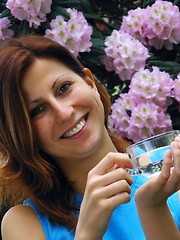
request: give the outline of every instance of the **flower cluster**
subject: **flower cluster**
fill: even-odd
[[[54,40],[58,42],[62,45],[66,47],[76,56],[78,56],[79,52],[85,52],[85,51],[89,52],[92,45],[91,38],[92,31],[92,27],[88,25],[88,24],[82,13],[83,12],[77,11],[77,10],[69,8],[65,10],[70,14],[70,19],[66,22],[62,16],[58,16],[50,22],[51,29],[47,29],[46,32],[45,36]]]
[[[41,22],[45,22],[46,20],[46,16],[49,12],[50,14],[51,8],[52,0],[45,0],[33,1],[25,0],[21,1],[17,0],[8,0],[6,4],[6,6],[9,10],[10,9],[12,15],[16,18],[20,20],[20,21],[25,20],[28,22],[29,22],[29,27],[32,27],[37,28],[40,26]]]
[[[77,57],[80,52],[90,51],[92,46],[91,37],[93,30],[91,26],[87,22],[82,12],[78,11],[73,8],[67,8],[66,11],[69,15],[69,20],[65,21],[64,17],[61,15],[57,15],[56,18],[50,21],[50,29],[45,28],[44,35],[48,38],[50,38],[58,42],[62,45],[66,47]],[[14,18],[20,21],[25,21],[29,23],[29,28],[38,30],[43,22],[48,22],[47,27],[49,24],[49,19],[47,19],[47,16],[51,11],[52,0],[36,0],[32,1],[26,0],[21,1],[17,0],[7,0],[6,6],[10,11]],[[8,17],[2,17],[2,19],[0,14],[0,40],[4,41],[5,40],[13,36],[15,36],[15,32],[11,29],[12,25]]]
[[[135,103],[137,104],[142,102],[151,101],[158,105],[162,107],[167,106],[167,98],[172,96],[171,95],[173,86],[173,80],[171,79],[169,74],[165,72],[161,72],[158,67],[153,67],[153,69],[151,73],[148,69],[135,73],[131,80],[131,82],[129,88],[129,93],[132,97],[133,98]]]
[[[105,39],[105,49],[106,57],[101,59],[101,60],[105,65],[107,71],[111,71],[114,70],[118,75],[121,80],[130,80],[133,74],[138,71],[145,68],[146,61],[149,56],[148,51],[148,49],[142,45],[140,41],[134,38],[130,35],[127,33],[121,31],[113,30],[112,34]]]
[[[0,39],[3,40],[3,41],[8,39],[14,35],[14,33],[11,29],[10,30],[11,24],[8,18],[6,17],[2,18],[0,18]]]
[[[170,105],[172,101],[168,101],[172,98],[173,82],[168,73],[160,71],[157,67],[153,67],[152,73],[148,70],[142,70],[134,74],[131,81],[130,85],[130,89],[128,93],[122,94],[116,100],[112,106],[112,112],[109,118],[109,128],[114,132],[123,137],[130,139],[135,142],[151,136],[157,134],[167,131],[172,129],[172,122],[170,116],[166,111],[169,103]]]
[[[178,44],[180,41],[180,13],[178,7],[167,1],[157,0],[153,5],[148,7],[144,9],[138,8],[134,10],[130,10],[127,16],[123,16],[123,22],[122,20],[121,30],[127,32],[136,38],[141,40],[143,44],[148,46],[152,46],[157,49],[161,49],[163,47],[170,50],[173,48],[173,44]]]

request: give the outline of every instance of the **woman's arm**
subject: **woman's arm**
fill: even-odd
[[[180,134],[170,145],[172,151],[167,151],[164,158],[162,170],[159,176],[151,179],[145,184],[137,190],[135,197],[137,208],[146,237],[147,240],[176,240],[180,239],[180,234],[173,219],[167,204],[167,200],[169,196],[176,192],[180,189]],[[175,166],[171,172],[172,163]]]

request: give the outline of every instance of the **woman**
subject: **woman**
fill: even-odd
[[[132,178],[125,169],[133,167],[129,159],[123,152],[127,144],[124,140],[115,138],[107,129],[107,117],[110,112],[110,99],[106,91],[93,76],[89,69],[85,68],[65,49],[57,43],[43,37],[35,36],[28,36],[21,39],[13,39],[0,49],[0,150],[2,154],[1,175],[1,182],[3,187],[2,200],[7,200],[12,205],[16,205],[5,214],[2,224],[2,236],[4,240],[23,239],[43,240],[48,239],[93,239],[117,239],[117,235],[122,239],[146,239],[136,209],[134,194],[139,187],[146,182],[146,178],[140,176]],[[180,210],[176,192],[180,187],[177,183],[173,190],[166,198],[172,195],[169,200],[169,207],[176,223],[173,221],[169,224],[174,227],[174,234],[178,234]],[[141,199],[146,193],[146,186],[137,196],[138,210]],[[168,172],[168,166],[163,172]],[[174,173],[176,182],[178,177]],[[175,170],[180,170],[178,165]],[[167,162],[171,159],[167,156]],[[174,159],[180,159],[177,155]],[[142,220],[144,215],[140,213]],[[157,194],[152,192],[152,196]]]

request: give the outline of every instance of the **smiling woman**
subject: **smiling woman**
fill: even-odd
[[[120,236],[124,239],[145,239],[136,208],[134,196],[137,188],[146,182],[146,178],[139,176],[132,178],[125,169],[132,168],[132,164],[124,150],[129,144],[125,140],[116,138],[107,128],[107,119],[111,109],[111,103],[110,98],[106,90],[93,75],[90,70],[84,67],[72,54],[59,44],[44,37],[36,36],[28,36],[18,39],[12,39],[4,46],[0,50],[0,150],[2,157],[0,172],[0,180],[3,191],[0,199],[13,206],[5,215],[2,222],[2,235],[4,240],[23,239],[29,240],[56,239],[74,239],[79,240],[88,238],[93,240],[100,239],[107,240],[111,235],[113,240]],[[173,230],[175,236],[178,232],[177,228],[180,224],[177,219],[180,212],[180,208],[176,191],[180,188],[178,173],[172,176],[174,184],[165,196],[165,188],[159,187],[157,192],[153,192],[148,196],[147,203],[158,193],[165,198],[160,200],[169,217],[167,222]],[[145,195],[150,183],[147,182],[137,196],[137,204]],[[172,146],[175,155],[175,163],[179,160],[179,139],[175,141],[177,150]],[[129,231],[136,225],[136,237]],[[166,205],[166,200],[170,195],[170,210]],[[166,162],[171,160],[170,156],[166,155]],[[179,165],[175,164],[175,170],[179,170]],[[144,215],[140,211],[140,215],[143,220]],[[163,172],[168,172],[168,166]],[[161,175],[155,184],[161,180]],[[172,212],[174,220],[170,217]],[[156,230],[155,237],[159,234]],[[144,229],[149,233],[145,225]]]

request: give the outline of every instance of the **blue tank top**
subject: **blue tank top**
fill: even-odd
[[[124,240],[146,240],[141,225],[136,208],[135,200],[134,199],[134,195],[136,191],[143,183],[147,181],[146,177],[139,175],[134,177],[134,182],[131,187],[131,201],[116,207],[112,215],[109,223],[108,228],[102,240],[115,240],[119,239]],[[41,224],[44,231],[45,237],[46,235],[46,240],[73,240],[75,232],[67,228],[62,225],[53,223],[49,220],[48,216],[39,211],[35,204],[29,199],[24,201],[24,204],[29,206],[33,208]],[[168,204],[175,222],[180,231],[180,205],[177,192],[168,198]],[[79,209],[84,195],[76,194],[75,199],[75,206]]]

